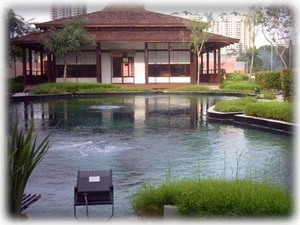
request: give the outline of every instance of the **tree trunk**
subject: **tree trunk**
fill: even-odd
[[[201,56],[200,52],[197,52],[197,63],[198,61],[197,66],[197,83],[199,86],[200,82],[200,71],[201,73],[200,69],[201,67],[201,63],[200,54]]]
[[[254,60],[254,56],[255,52],[254,46],[253,44],[251,55],[250,69],[249,74],[250,72],[250,78],[251,78],[253,71]]]
[[[279,57],[283,64],[286,69],[287,67],[287,65],[283,57],[284,51],[285,53],[286,48],[285,47],[281,53],[279,53],[277,45],[276,47],[273,42],[269,39],[265,33],[264,29],[262,29],[262,32],[266,40],[270,43],[271,47],[273,47],[274,48],[276,53]]]
[[[64,83],[66,83],[67,77],[67,65],[68,67],[67,62],[66,56],[64,56],[64,66],[63,79]]]

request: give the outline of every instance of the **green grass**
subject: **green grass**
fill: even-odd
[[[185,86],[172,89],[167,90],[170,91],[178,91],[193,92],[202,92],[211,91],[211,89],[209,87],[197,85],[193,85],[195,86]]]
[[[241,98],[237,99],[229,100],[218,101],[215,106],[214,109],[215,111],[224,112],[243,112],[244,110],[245,105],[249,103],[253,103],[256,101],[255,98],[251,97],[247,97],[245,98]]]
[[[222,180],[188,180],[184,181],[169,182],[156,186],[145,185],[140,188],[132,200],[132,206],[136,215],[143,217],[161,217],[163,214],[163,209],[164,205],[176,205],[181,216],[190,217],[256,217],[287,216],[291,215],[293,206],[292,197],[285,191],[278,187],[272,186],[266,183],[259,183],[251,181],[241,180],[228,181]]]
[[[228,78],[226,79],[233,81],[237,81],[248,80],[249,78],[249,76],[245,74],[235,73],[228,73],[226,77]]]
[[[263,118],[279,120],[288,122],[292,122],[294,121],[293,114],[293,104],[289,102],[258,102],[256,103],[250,103],[245,106],[244,110],[245,114],[252,116],[260,117]]]
[[[230,91],[237,92],[235,91],[241,92],[254,93],[254,88],[260,86],[257,83],[248,81],[223,81],[221,85],[221,89],[224,91]]]
[[[104,93],[123,92],[141,92],[152,91],[152,89],[142,88],[128,88],[115,84],[90,83],[44,83],[39,85],[33,90],[34,95],[35,94],[56,94],[77,93],[96,93],[100,92]]]

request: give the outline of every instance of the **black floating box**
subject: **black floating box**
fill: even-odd
[[[112,170],[96,170],[92,171],[78,171],[77,182],[75,189],[75,204],[78,205],[85,204],[85,196],[87,196],[87,200],[89,205],[98,204],[108,204],[112,203],[113,199],[113,193],[112,174]]]

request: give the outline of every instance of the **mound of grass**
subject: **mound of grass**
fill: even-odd
[[[248,115],[253,116],[270,119],[281,120],[281,121],[292,122],[294,121],[293,114],[293,107],[292,103],[288,102],[259,102],[255,103],[250,103],[246,105],[244,109],[244,113]]]
[[[132,200],[132,206],[136,215],[146,217],[161,217],[163,214],[163,209],[164,205],[174,205],[178,207],[178,212],[181,216],[192,217],[254,217],[287,216],[292,213],[292,198],[287,192],[277,187],[268,185],[267,183],[259,183],[251,181],[239,180],[234,181],[216,180],[200,180],[196,181],[189,180],[185,181],[164,183],[157,187],[145,185],[139,190]]]
[[[254,93],[254,88],[260,86],[257,83],[248,81],[224,81],[221,86],[221,89],[224,91],[230,91],[237,92],[235,91],[243,92]]]
[[[226,77],[227,77],[228,80],[235,81],[249,80],[249,76],[245,74],[235,73],[228,73]]]
[[[247,98],[242,98],[230,100],[218,101],[216,104],[214,108],[215,111],[224,112],[243,112],[244,110],[245,105],[249,103],[253,103],[256,102],[255,98],[251,97],[245,97]]]
[[[179,91],[194,92],[202,92],[211,91],[211,89],[210,88],[205,86],[196,85],[194,86],[185,86],[172,89],[169,89],[169,91]]]
[[[139,88],[126,88],[116,84],[112,84],[92,83],[45,83],[38,85],[33,91],[34,94],[55,94],[76,93],[95,93],[99,92],[103,93],[116,92],[128,92],[132,91],[139,92],[151,91],[153,89]]]

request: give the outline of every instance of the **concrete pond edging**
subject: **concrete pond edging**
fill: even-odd
[[[276,133],[288,135],[294,135],[297,127],[297,124],[277,120],[262,118],[247,115],[242,112],[229,112],[231,113],[218,112],[214,110],[214,106],[211,106],[207,111],[207,117],[210,122],[216,122],[228,124],[232,124],[238,126],[247,127],[261,130],[268,131]]]

